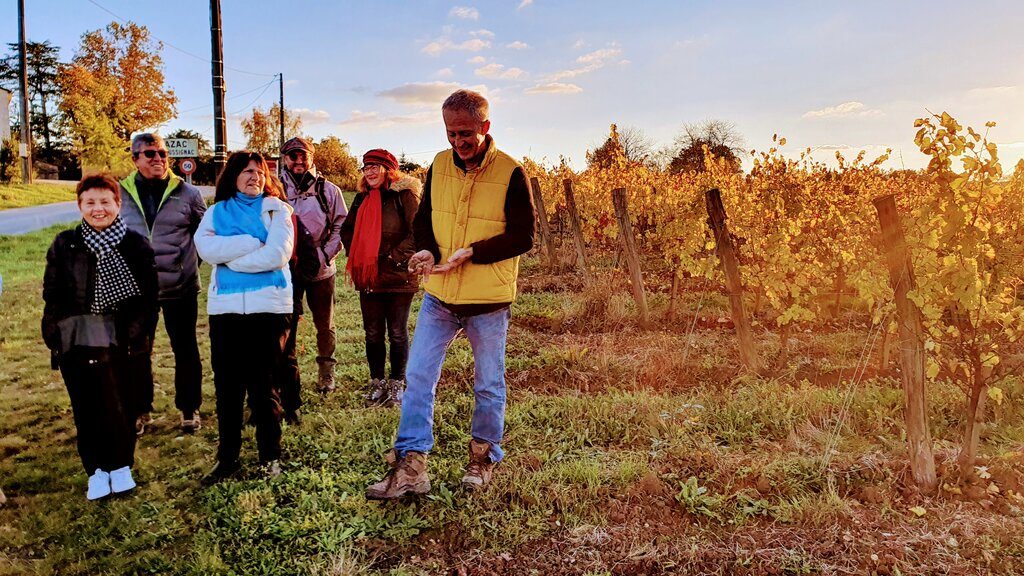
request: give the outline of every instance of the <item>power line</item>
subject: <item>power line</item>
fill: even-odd
[[[184,54],[208,64],[212,62],[207,58],[203,57],[179,47],[151,33],[153,37],[169,47],[174,49]],[[129,21],[93,0],[86,0],[123,23],[128,25]],[[276,74],[270,74],[253,72],[231,67],[225,65],[224,68],[236,72],[255,76],[276,77]]]
[[[259,101],[269,88],[271,84],[273,84],[275,80],[272,80],[263,86],[263,90],[248,105],[236,111],[229,113],[232,114],[237,114],[246,110],[250,108],[258,101]]]
[[[227,98],[225,100],[233,100],[255,92],[261,89],[265,91],[269,85],[273,83],[277,79],[271,79],[268,83],[240,93]],[[178,111],[178,115],[198,110],[212,107],[212,104],[204,104],[196,107]]]

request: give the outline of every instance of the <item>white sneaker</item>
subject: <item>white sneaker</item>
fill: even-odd
[[[87,500],[93,500],[101,499],[111,494],[111,475],[104,471],[97,469],[93,475],[89,477],[88,481]]]
[[[109,474],[111,490],[115,493],[121,493],[126,492],[135,488],[136,484],[132,477],[130,468],[126,466],[113,471]]]

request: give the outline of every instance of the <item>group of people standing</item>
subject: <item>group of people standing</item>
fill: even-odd
[[[200,430],[202,367],[196,335],[200,260],[212,265],[207,301],[219,440],[216,467],[202,479],[208,485],[238,474],[246,398],[261,464],[268,478],[280,475],[282,421],[301,422],[300,374],[296,353],[296,335],[306,299],[316,331],[318,374],[316,388],[323,394],[334,390],[336,256],[344,249],[348,255],[345,274],[359,294],[369,371],[365,405],[401,406],[400,422],[384,479],[367,487],[367,498],[389,499],[430,490],[426,456],[433,446],[433,406],[443,361],[450,343],[464,331],[473,349],[475,400],[464,485],[471,490],[489,483],[494,465],[501,460],[506,394],[504,356],[511,304],[515,298],[519,256],[532,248],[536,215],[524,170],[515,159],[497,149],[491,136],[488,101],[478,93],[461,89],[444,100],[442,114],[451,148],[436,155],[424,182],[401,173],[395,156],[380,148],[365,153],[357,193],[349,211],[339,188],[316,172],[314,145],[297,137],[283,145],[280,179],[257,152],[232,153],[216,184],[213,204],[208,209],[199,191],[170,173],[166,147],[158,135],[140,134],[132,140],[132,156],[137,170],[119,183],[106,175],[85,176],[76,188],[82,223],[57,235],[48,252],[44,284],[43,338],[67,386],[78,434],[78,450],[88,477],[87,499],[97,499],[133,489],[134,442],[153,423],[153,341],[161,311],[175,360],[175,401],[184,433]],[[408,318],[422,278],[425,293],[410,348]]]

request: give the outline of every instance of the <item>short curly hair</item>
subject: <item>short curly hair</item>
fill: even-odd
[[[121,197],[120,186],[116,180],[108,173],[99,173],[86,176],[76,185],[76,198],[80,199],[81,195],[86,191],[93,189],[103,189],[111,191],[113,193],[116,203],[121,204]]]

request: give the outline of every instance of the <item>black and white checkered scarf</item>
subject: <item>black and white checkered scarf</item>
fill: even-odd
[[[97,258],[98,266],[90,312],[98,314],[107,313],[116,309],[118,303],[132,296],[141,295],[140,290],[125,261],[116,248],[125,236],[128,228],[119,216],[114,219],[110,226],[101,231],[97,231],[83,221],[81,229],[83,238],[87,247]]]

